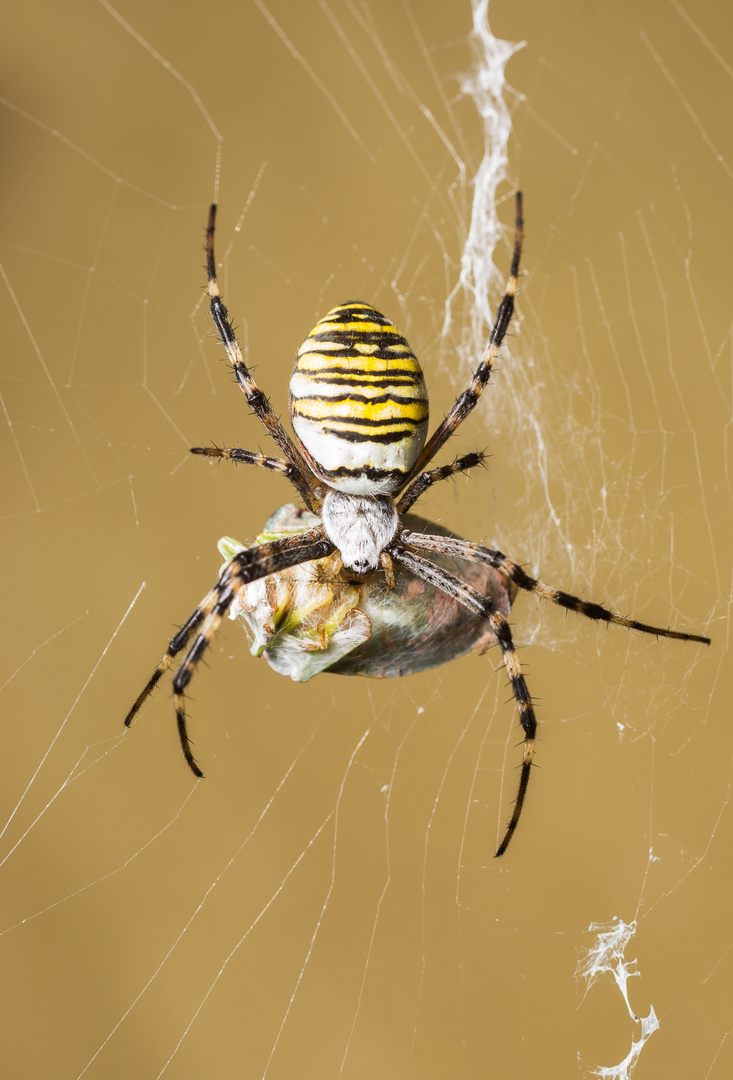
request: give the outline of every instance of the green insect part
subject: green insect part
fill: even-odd
[[[251,654],[264,657],[275,671],[303,683],[322,672],[385,678],[414,674],[442,664],[473,651],[483,652],[497,640],[487,620],[467,612],[463,606],[441,590],[395,566],[395,584],[390,588],[381,569],[356,579],[339,567],[337,553],[326,558],[298,565],[245,586],[231,604],[228,617],[242,621],[251,639]],[[516,590],[501,573],[488,566],[462,563],[452,556],[435,555],[435,562],[451,573],[463,572],[463,578],[507,616]],[[303,532],[319,523],[317,517],[292,504],[285,504],[272,515],[254,544],[259,545]],[[402,520],[411,531],[450,536],[447,530],[418,516],[408,513]],[[218,543],[219,552],[227,562],[249,546],[225,536]]]

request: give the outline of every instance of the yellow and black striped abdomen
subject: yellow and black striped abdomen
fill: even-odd
[[[386,493],[398,490],[424,445],[428,419],[427,391],[422,371],[404,336],[381,313],[366,303],[356,301],[337,306],[317,323],[299,350],[290,384],[290,410],[293,427],[317,475],[334,488],[355,494]]]

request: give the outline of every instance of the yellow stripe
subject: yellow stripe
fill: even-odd
[[[299,399],[294,406],[294,414],[315,420],[347,417],[352,419],[381,420],[385,419],[421,421],[427,417],[428,411],[426,404],[419,401],[410,404],[390,402],[379,403],[375,405],[351,400],[344,400],[331,403],[324,400]]]
[[[369,357],[340,357],[337,353],[332,356],[312,353],[298,359],[296,371],[311,378],[316,377],[323,369],[335,366],[342,367],[348,372],[383,375],[396,371],[404,370],[407,374],[394,376],[396,380],[406,380],[408,385],[414,385],[419,382],[419,364],[407,357],[398,359]],[[401,382],[395,382],[396,387]],[[324,380],[329,377],[324,375]]]

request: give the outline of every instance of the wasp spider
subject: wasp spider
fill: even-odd
[[[222,618],[249,584],[292,567],[332,556],[345,581],[382,570],[388,586],[394,587],[396,568],[421,580],[488,624],[499,646],[514,695],[524,736],[522,765],[513,810],[496,855],[503,855],[517,827],[527,792],[533,761],[537,724],[533,703],[515,651],[506,608],[433,561],[446,556],[492,568],[507,582],[507,596],[520,589],[593,620],[612,623],[655,636],[710,644],[707,637],[648,625],[550,587],[528,575],[521,566],[497,550],[456,538],[406,529],[403,516],[431,485],[480,463],[482,454],[469,454],[436,468],[427,467],[475,406],[484,390],[513,314],[522,245],[522,197],[517,192],[515,242],[509,278],[485,352],[470,381],[427,442],[428,394],[419,362],[395,326],[368,303],[350,301],[331,310],[314,328],[299,350],[290,384],[290,413],[296,440],[291,439],[247,368],[218,287],[214,251],[215,205],[210,208],[206,249],[211,314],[238,383],[251,407],[284,455],[276,458],[238,448],[192,448],[193,453],[254,465],[281,473],[292,483],[316,524],[305,530],[237,551],[224,567],[217,582],[170,641],[168,649],[125,718],[128,726],[173,660],[188,645],[186,653],[173,678],[174,703],[182,751],[195,776],[203,776],[194,758],[186,726],[185,691]]]

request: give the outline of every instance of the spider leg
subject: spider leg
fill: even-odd
[[[465,472],[478,465],[482,465],[487,455],[483,452],[474,452],[457,458],[451,463],[420,474],[410,484],[398,501],[397,508],[400,514],[406,513],[430,486],[459,472]]]
[[[421,472],[477,404],[480,396],[489,380],[494,363],[512,318],[523,239],[522,193],[516,192],[515,239],[512,262],[504,296],[500,303],[492,332],[480,363],[467,388],[456,400],[448,413],[426,444],[408,479],[413,479]]]
[[[208,457],[231,460],[237,463],[249,464],[278,472],[292,481],[299,471],[285,459],[272,457],[240,448],[222,448],[214,446],[210,447],[190,447],[190,453]]]
[[[555,589],[530,576],[515,562],[500,552],[471,542],[419,533],[403,532],[400,537],[400,543],[423,550],[441,552],[460,558],[488,565],[500,572],[515,585],[567,610],[573,611],[593,620],[623,626],[629,629],[660,637],[710,644],[711,638],[704,636],[650,625],[620,615],[598,603],[589,602],[560,590]]]
[[[241,551],[226,565],[216,585],[207,594],[171,641],[167,651],[125,718],[125,725],[129,725],[176,655],[184,648],[194,631],[199,630],[173,679],[174,701],[180,741],[185,758],[194,774],[199,777],[203,776],[193,756],[186,725],[185,690],[203,654],[211,641],[234,598],[243,587],[251,582],[304,562],[325,558],[334,550],[333,544],[325,538],[321,526],[307,532],[277,540]]]
[[[157,685],[165,671],[169,668],[174,658],[183,648],[193,632],[210,610],[216,600],[216,590],[211,590],[170,641],[168,649],[155,669],[152,675],[126,715],[124,722],[125,726],[129,727],[147,698]]]
[[[490,600],[467,584],[428,560],[408,551],[402,547],[402,536],[399,543],[390,545],[388,552],[393,559],[399,562],[414,574],[452,597],[471,611],[487,619],[497,639],[518,709],[520,723],[524,732],[523,756],[517,793],[511,818],[495,855],[499,858],[506,851],[518,824],[525,800],[532,768],[537,727],[537,722],[530,694],[519,663],[507,619]],[[406,534],[411,537],[417,534]]]
[[[253,412],[264,425],[294,469],[293,474],[289,477],[310,510],[317,512],[320,500],[315,494],[313,484],[310,479],[311,473],[302,455],[284,428],[265,395],[260,391],[246,365],[226,308],[220,294],[217,280],[214,247],[215,222],[217,206],[213,203],[210,208],[206,237],[206,259],[211,315],[234,372],[237,382],[244,393]]]

